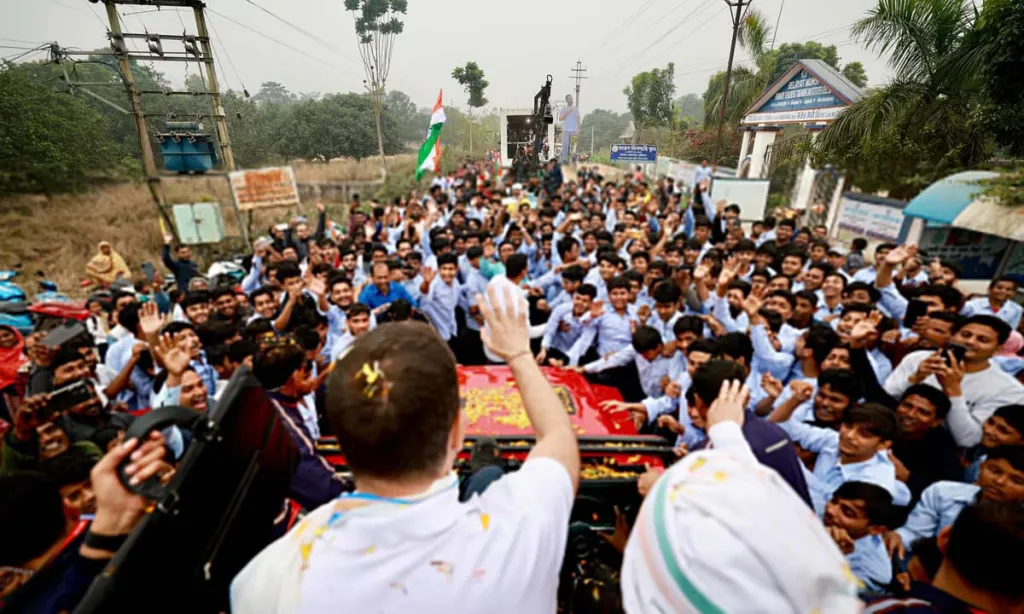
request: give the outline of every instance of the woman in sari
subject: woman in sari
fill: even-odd
[[[107,287],[119,277],[130,277],[130,271],[122,256],[113,250],[109,242],[103,240],[99,245],[99,252],[86,264],[86,273],[93,282],[102,287]]]

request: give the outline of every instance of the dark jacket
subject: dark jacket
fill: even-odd
[[[885,597],[869,602],[863,612],[867,614],[924,614],[928,613],[959,614],[985,614],[982,610],[975,608],[942,590],[927,584],[915,582],[907,593],[898,597]]]
[[[99,575],[109,560],[100,560],[86,559],[78,553],[84,538],[85,528],[83,523],[76,527],[68,541],[54,559],[32,577],[29,582],[17,589],[6,600],[0,599],[0,610],[12,612],[51,613],[72,611],[85,595],[95,577]]]
[[[271,397],[284,425],[288,430],[300,453],[300,461],[292,480],[289,496],[307,510],[312,510],[332,500],[347,490],[347,485],[335,476],[333,468],[316,450],[314,440],[308,431],[297,407],[297,400],[274,392]]]
[[[175,278],[178,289],[182,291],[187,291],[189,283],[191,279],[200,275],[198,265],[194,262],[190,260],[174,260],[171,255],[171,250],[170,245],[165,244],[162,253],[162,260],[165,266],[171,271]]]
[[[787,434],[779,426],[760,417],[748,410],[745,417],[742,432],[753,453],[760,463],[775,470],[811,508],[812,504],[802,465]],[[706,447],[711,440],[707,440],[698,449]]]

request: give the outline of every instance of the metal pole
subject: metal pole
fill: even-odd
[[[594,152],[594,127],[592,124],[591,137],[591,142],[590,153],[592,159]]]
[[[178,239],[176,228],[166,209],[166,198],[151,147],[144,113],[142,109],[140,96],[136,89],[127,54],[123,53],[116,53],[119,66],[130,101],[131,110],[138,136],[141,157],[148,187],[160,213],[166,225],[166,230]],[[105,5],[111,32],[120,36],[121,30],[116,7],[112,0],[106,0]]]
[[[230,172],[235,170],[235,163],[226,125],[225,112],[222,102],[213,61],[213,51],[207,30],[203,5],[195,5],[193,9],[200,43],[202,47],[203,55],[212,59],[206,66],[209,94],[211,98],[215,128],[226,170]]]
[[[712,170],[717,170],[720,149],[726,114],[731,76],[739,28],[741,23],[744,0],[737,0],[734,6],[729,0],[726,0],[727,5],[731,8],[735,6],[736,12],[734,16],[731,15],[733,22],[733,31],[727,67],[723,89],[723,94],[720,106],[720,113],[712,159]],[[746,4],[748,7],[752,0],[747,0]]]

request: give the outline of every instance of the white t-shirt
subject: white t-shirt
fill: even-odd
[[[971,447],[980,443],[982,436],[982,425],[1000,406],[1024,403],[1024,387],[1012,376],[1006,373],[995,363],[990,363],[989,367],[982,371],[965,374],[961,383],[962,396],[951,398],[951,408],[946,420],[946,425],[957,444],[962,447]],[[928,349],[908,354],[883,383],[888,395],[898,398],[910,387],[909,379],[916,371],[921,362],[934,353]],[[941,385],[933,374],[922,382],[941,390]]]
[[[286,535],[267,547],[242,570],[231,584],[231,604],[233,613],[283,614],[333,612],[410,614],[474,612],[521,614],[555,612],[558,577],[564,554],[574,493],[566,468],[550,458],[536,458],[525,462],[521,469],[491,484],[483,494],[459,503],[457,481],[452,474],[435,483],[429,492],[408,505],[375,502],[343,513],[330,524],[331,517],[346,498],[321,506]]]
[[[577,106],[574,105],[568,109],[563,121],[563,129],[565,132],[574,133],[579,131],[579,114]]]

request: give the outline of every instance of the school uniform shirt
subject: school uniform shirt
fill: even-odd
[[[338,611],[405,614],[409,612],[485,612],[496,614],[555,611],[559,574],[566,544],[574,489],[563,465],[544,457],[528,459],[518,471],[504,476],[467,502],[459,502],[458,478],[453,472],[438,480],[423,494],[393,500],[357,492],[317,508],[290,532],[263,550],[236,576],[230,588],[231,610],[238,614],[293,614]]]
[[[329,335],[328,343],[324,346],[331,363],[336,362],[351,346],[355,339],[348,331],[341,335]]]
[[[608,293],[605,280],[600,276],[599,269],[593,266],[588,272],[583,282],[593,285],[597,291],[597,295],[595,300],[606,301],[608,300]]]
[[[834,308],[829,308],[823,299],[820,299],[814,315],[814,319],[824,322],[826,318],[842,315],[843,305],[841,301],[838,302]]]
[[[541,347],[547,349],[554,349],[566,354],[570,352],[573,345],[582,333],[583,326],[579,318],[573,312],[573,306],[571,302],[567,302],[555,307],[551,312],[548,320],[545,325],[545,330],[542,338]]]
[[[460,303],[466,314],[466,328],[475,331],[480,331],[480,325],[475,318],[470,315],[469,308],[476,305],[476,297],[478,293],[485,296],[488,283],[479,270],[471,266],[469,272],[466,277],[466,282],[462,287]]]
[[[882,591],[892,582],[892,563],[885,546],[883,539],[880,535],[867,535],[854,541],[854,551],[846,556],[852,572],[864,585],[864,590],[874,592]]]
[[[896,530],[909,552],[914,541],[920,538],[929,538],[937,536],[940,530],[953,524],[962,510],[976,500],[981,490],[979,486],[955,481],[940,481],[923,490],[920,500],[910,513],[904,525]]]
[[[1017,303],[1011,300],[1006,301],[998,310],[993,310],[988,297],[979,297],[966,302],[961,310],[961,314],[967,317],[974,315],[993,315],[999,318],[1008,324],[1015,331],[1020,323],[1024,309]]]
[[[549,308],[552,312],[555,308],[566,305],[572,306],[573,300],[573,295],[563,290],[559,286],[557,292],[553,298],[547,299]]]
[[[634,349],[631,344],[626,346],[609,356],[601,358],[584,366],[585,373],[596,373],[628,365],[631,361],[635,364],[642,389],[648,397],[655,397],[662,394],[661,379],[668,375],[668,360],[659,355],[653,361],[649,361]]]
[[[746,333],[749,328],[749,316],[745,311],[741,311],[735,318],[731,313],[727,298],[715,294],[710,298],[712,305],[711,312],[714,317],[721,322],[727,333],[738,332]]]
[[[647,318],[646,326],[653,328],[660,334],[664,343],[669,343],[676,339],[674,328],[676,322],[682,317],[682,313],[675,311],[667,321],[663,320],[658,313],[654,311],[652,305],[652,314]]]
[[[755,405],[767,395],[760,384],[764,373],[770,373],[774,378],[784,381],[790,370],[795,358],[793,354],[778,350],[773,347],[768,337],[766,326],[758,324],[752,327],[750,331],[750,336],[754,351],[751,363],[751,369],[747,381],[751,394],[751,403]]]
[[[627,306],[624,314],[618,314],[609,305],[603,314],[595,319],[585,313],[583,332],[574,344],[569,353],[570,364],[575,366],[596,339],[597,343],[597,352],[600,357],[605,357],[631,344],[632,338],[632,329],[631,324],[636,318],[635,313]]]
[[[445,283],[438,275],[432,280],[427,293],[421,296],[421,309],[428,319],[438,331],[443,340],[449,341],[456,333],[455,309],[458,303],[461,292],[461,288],[457,281],[453,280],[451,285]]]
[[[807,424],[788,421],[779,425],[793,440],[807,450],[818,453],[809,486],[815,510],[819,516],[823,516],[825,506],[831,499],[834,492],[844,483],[850,481],[859,481],[874,484],[886,489],[892,496],[894,505],[907,505],[910,500],[910,491],[903,483],[896,480],[894,467],[886,452],[881,450],[872,457],[862,462],[840,464],[839,441],[839,433],[833,430],[816,427]]]
[[[965,374],[961,383],[962,396],[950,398],[951,408],[946,420],[947,427],[959,447],[973,447],[981,442],[983,424],[1000,406],[1024,403],[1024,386],[997,365],[990,363],[986,369],[978,372]],[[934,353],[929,350],[921,350],[907,355],[884,382],[885,391],[894,398],[900,398],[910,385],[909,379],[916,371],[921,362]],[[941,385],[933,374],[922,382],[941,390]]]
[[[853,282],[862,282],[873,285],[877,277],[877,269],[872,265],[865,268],[862,268],[853,274]]]
[[[889,377],[893,369],[891,361],[879,348],[875,347],[867,352],[867,356],[878,381],[883,382]]]
[[[421,296],[420,287],[423,280],[422,275],[418,274],[412,279],[399,282],[412,299],[414,308],[415,307],[419,306]]]
[[[112,339],[114,332],[120,329],[121,335],[117,340],[111,342],[106,353],[104,363],[108,368],[116,374],[119,374],[129,362],[136,340],[135,335],[119,325],[110,331]]]

